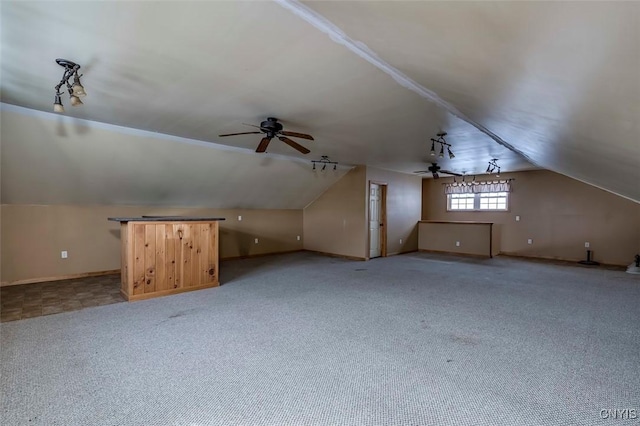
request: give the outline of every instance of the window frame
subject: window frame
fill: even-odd
[[[506,212],[510,211],[510,192],[504,192],[485,192],[473,193],[451,194],[446,194],[446,208],[447,212]],[[492,208],[481,208],[481,202],[482,198],[498,198],[496,199],[505,198],[505,209],[499,208],[494,209]],[[452,199],[473,199],[473,208],[471,209],[463,208],[465,209],[452,209]],[[486,194],[500,194],[492,197]]]

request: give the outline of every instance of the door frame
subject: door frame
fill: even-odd
[[[380,257],[387,257],[387,208],[386,204],[388,184],[387,182],[373,180],[369,180],[367,187],[367,198],[366,202],[367,208],[367,241],[366,260],[370,259],[371,236],[370,227],[370,203],[371,185],[374,184],[378,185],[380,189],[380,253],[381,253]]]

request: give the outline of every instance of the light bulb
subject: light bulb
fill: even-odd
[[[60,93],[58,93],[55,95],[54,106],[54,112],[56,112],[60,113],[64,112],[64,108],[62,103],[61,100]]]
[[[432,144],[430,154],[431,156],[435,156],[435,144],[432,140]]]
[[[73,87],[73,94],[76,96],[86,96],[86,93],[82,85],[78,84],[75,84],[71,87]]]
[[[439,158],[444,158],[444,145],[442,145],[441,148],[439,155]]]
[[[453,159],[455,156],[449,147],[446,149],[448,150],[448,154],[450,159]]]
[[[82,96],[86,96],[86,94],[85,90],[80,81],[80,77],[76,74],[74,78],[74,82],[72,87],[73,93],[74,95],[79,97]]]
[[[70,101],[72,106],[78,106],[83,104],[83,103],[78,96],[72,94],[70,97]]]

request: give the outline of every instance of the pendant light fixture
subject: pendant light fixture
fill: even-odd
[[[81,74],[78,74],[78,70],[82,67],[81,66],[71,61],[64,59],[56,59],[56,63],[57,63],[64,68],[64,72],[62,78],[57,86],[55,86],[54,112],[63,113],[64,109],[61,98],[62,93],[59,89],[65,84],[70,97],[70,102],[72,106],[78,106],[84,104],[79,98],[86,96],[86,92],[80,80]],[[73,82],[72,84],[68,81],[73,77]]]
[[[486,170],[486,173],[491,173],[496,172],[496,177],[500,177],[500,173],[501,169],[497,164],[498,159],[494,158],[488,162],[488,166]]]

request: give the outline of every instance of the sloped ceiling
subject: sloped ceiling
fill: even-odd
[[[66,107],[65,117],[86,119],[81,126],[91,129],[82,135],[60,134],[48,125],[57,119],[14,111],[20,117],[9,134],[3,109],[2,202],[16,202],[26,183],[9,164],[17,160],[32,164],[36,156],[53,161],[63,160],[55,151],[61,144],[70,150],[57,170],[58,182],[74,181],[81,171],[85,180],[115,179],[111,169],[90,166],[97,153],[109,156],[121,148],[132,159],[119,164],[117,174],[136,179],[136,186],[106,185],[99,202],[157,204],[169,199],[190,205],[204,205],[212,197],[225,196],[229,203],[274,208],[301,205],[320,194],[329,182],[311,185],[308,160],[326,155],[346,166],[361,164],[408,173],[426,168],[431,137],[444,130],[457,157],[438,160],[443,168],[471,174],[483,173],[490,158],[498,158],[503,172],[545,167],[639,201],[640,113],[639,5],[618,3],[412,2],[2,2],[1,102],[39,111],[51,111],[54,87],[63,71],[53,60],[60,57],[81,63],[87,95],[81,108]],[[287,129],[313,134],[317,141],[305,143],[313,152],[305,157],[280,142],[272,143],[267,154],[253,154],[260,135],[219,138],[218,134],[252,130],[241,123],[257,124],[269,115],[280,118]],[[234,182],[225,195],[200,190],[189,196],[176,195],[180,188],[158,172],[156,163],[171,156],[199,167],[186,167],[173,177],[188,182]],[[103,131],[99,122],[176,137],[172,138],[91,138],[91,148],[80,149],[82,138]],[[50,199],[96,203],[88,191],[71,194],[68,186],[51,184]],[[226,152],[223,166],[206,168],[204,158]],[[314,13],[337,30],[330,35],[307,17]],[[370,56],[360,55],[344,43],[343,35]],[[34,145],[29,137],[56,143]],[[240,149],[231,155],[217,144]],[[45,126],[40,135],[30,133]]]
[[[337,170],[313,171],[308,162],[277,155],[260,156],[242,149],[224,147],[192,140],[169,138],[154,133],[107,125],[98,125],[84,120],[42,113],[30,113],[18,108],[4,106],[2,113],[2,202],[9,204],[63,204],[187,206],[219,208],[276,209],[301,209],[344,175],[350,169],[341,165]]]

